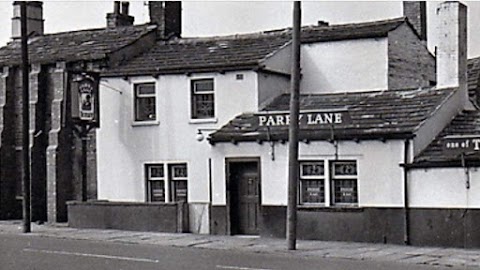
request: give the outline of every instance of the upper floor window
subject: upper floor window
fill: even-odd
[[[157,120],[156,115],[156,104],[155,83],[144,83],[140,84],[134,84],[134,98],[135,100],[134,105],[134,109],[135,113],[134,118],[135,121],[153,121]]]
[[[215,116],[215,112],[214,93],[214,79],[202,79],[198,80],[191,80],[191,119],[203,119],[212,118]]]

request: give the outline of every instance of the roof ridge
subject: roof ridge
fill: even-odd
[[[143,27],[147,29],[151,28],[152,30],[156,28],[158,26],[146,23],[144,24],[135,25],[127,26],[123,26],[115,28],[109,28],[105,27],[101,28],[96,28],[82,29],[69,31],[65,31],[52,33],[46,33],[42,35],[34,36],[37,37],[44,37],[60,35],[71,34],[75,34],[83,32],[105,31],[110,31],[112,32],[127,28],[141,28]]]
[[[290,33],[292,29],[291,27],[284,27],[286,28],[281,28],[261,31],[245,33],[236,34],[220,35],[209,36],[191,37],[185,37],[174,39],[178,42],[180,40],[188,41],[205,40],[205,41],[227,39],[233,39],[252,38],[257,37],[259,38],[264,37],[268,37],[274,35],[285,35]],[[369,26],[379,24],[395,23],[396,22],[400,23],[406,21],[406,17],[397,17],[388,19],[356,22],[333,24],[326,26],[312,25],[314,24],[307,25],[303,25],[300,30],[305,30],[330,29],[334,27],[344,27],[365,26]]]

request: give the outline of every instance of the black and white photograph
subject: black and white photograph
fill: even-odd
[[[480,2],[468,1],[47,1],[0,1],[0,219],[0,270],[89,269],[190,270],[394,269],[480,269],[480,15]]]

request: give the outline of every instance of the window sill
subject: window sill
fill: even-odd
[[[218,119],[216,118],[208,118],[204,119],[190,119],[189,122],[191,124],[200,124],[213,123],[217,123],[218,121]]]
[[[150,126],[159,125],[160,123],[160,121],[156,120],[154,121],[141,121],[133,122],[132,125],[133,127],[142,126]]]
[[[356,205],[352,205],[332,206],[324,206],[323,204],[319,204],[317,205],[298,205],[297,208],[299,211],[312,212],[363,212],[363,208],[359,207]]]

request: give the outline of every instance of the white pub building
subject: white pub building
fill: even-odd
[[[302,239],[361,241],[402,244],[480,247],[480,234],[477,224],[480,220],[480,175],[476,149],[457,155],[443,147],[445,136],[480,134],[480,116],[476,102],[480,60],[466,58],[466,7],[458,2],[439,3],[436,16],[442,27],[436,27],[436,56],[429,52],[426,45],[425,2],[404,2],[405,17],[380,21],[335,25],[321,22],[317,25],[301,27],[301,72],[298,219],[298,236]],[[100,127],[97,131],[97,167],[98,201],[72,202],[69,206],[70,226],[162,231],[186,231],[203,234],[257,234],[262,236],[285,237],[288,172],[288,117],[291,52],[291,28],[257,33],[215,37],[174,37],[155,41],[150,50],[103,71],[100,87]]]

